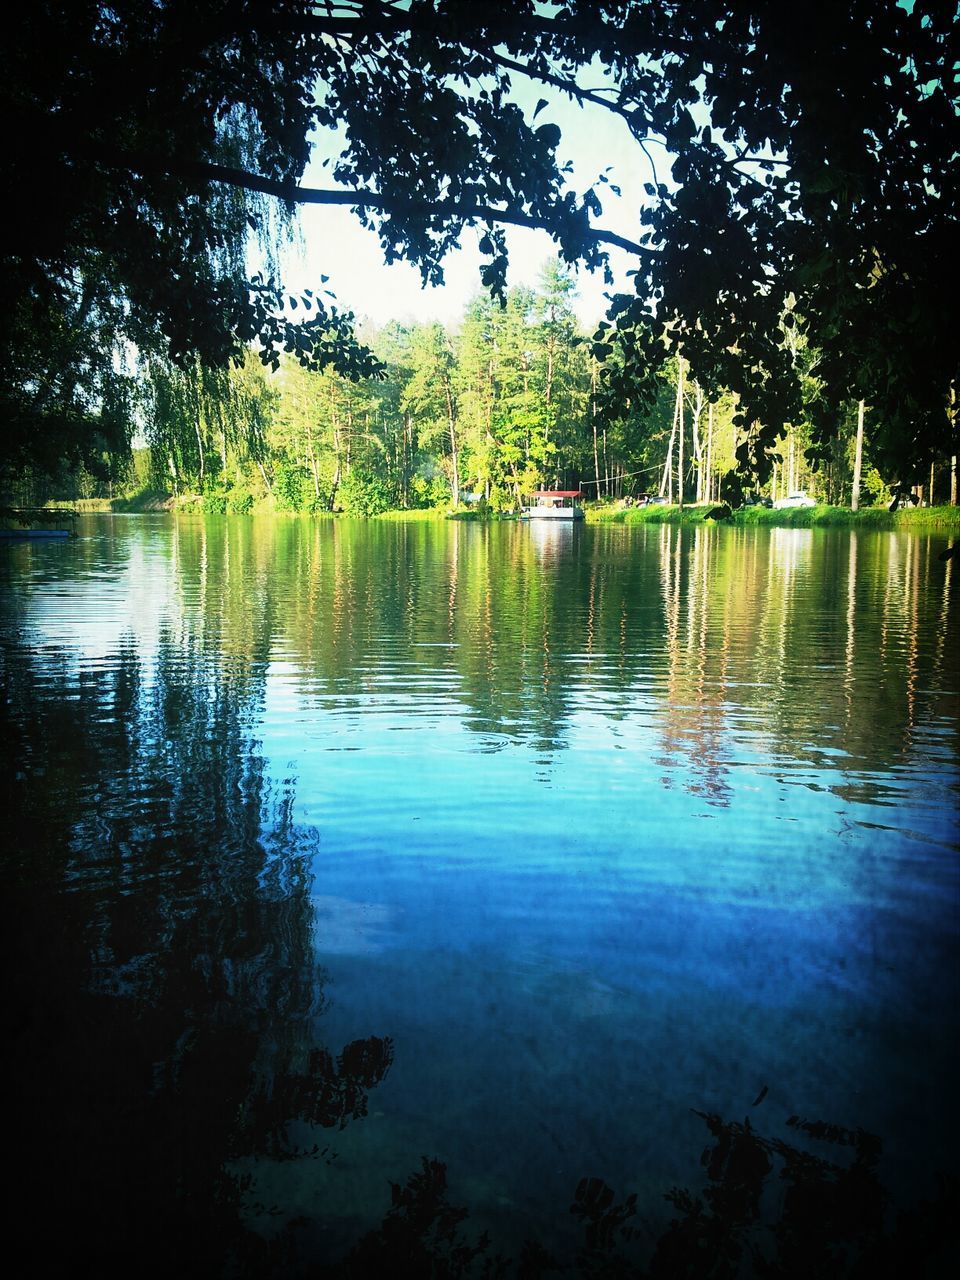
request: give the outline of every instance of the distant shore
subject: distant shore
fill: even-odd
[[[744,506],[714,520],[708,520],[708,513],[718,510],[715,504],[630,507],[614,504],[590,504],[585,507],[586,522],[610,524],[713,523],[744,526],[811,528],[816,527],[850,527],[883,530],[944,531],[960,530],[960,506],[912,507],[891,512],[885,507],[865,507],[855,512],[847,508],[821,504],[808,508],[773,509],[761,506]],[[154,490],[130,498],[79,500],[65,504],[80,512],[208,514],[199,495],[176,497]],[[425,509],[391,510],[370,518],[403,521],[514,519],[511,515],[499,517],[468,509],[453,510]],[[326,512],[275,512],[268,503],[260,503],[246,514],[287,516],[308,515],[323,519],[338,518]]]

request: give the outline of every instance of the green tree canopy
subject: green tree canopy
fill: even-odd
[[[789,6],[770,0],[569,0],[549,6],[518,0],[489,5],[467,0],[353,0],[327,5],[298,0],[79,0],[66,6],[42,1],[10,11],[0,64],[8,137],[2,158],[12,222],[3,246],[2,374],[7,460],[30,461],[62,437],[65,446],[91,428],[116,429],[115,352],[127,342],[221,365],[256,338],[270,364],[284,347],[302,359],[362,375],[376,367],[352,340],[349,320],[317,297],[287,300],[270,274],[247,278],[247,232],[270,233],[270,197],[283,213],[302,201],[351,205],[379,233],[386,258],[407,257],[433,282],[442,278],[442,259],[469,225],[480,229],[486,286],[504,292],[507,225],[547,229],[564,260],[602,269],[611,243],[635,255],[635,293],[616,296],[597,353],[620,352],[607,390],[613,402],[642,391],[672,348],[680,348],[701,385],[739,396],[744,461],[762,470],[782,426],[800,414],[800,387],[782,325],[800,325],[821,353],[818,400],[812,407],[814,448],[827,442],[848,400],[865,398],[874,409],[876,455],[906,474],[951,448],[957,348],[949,321],[956,289],[958,127],[956,7],[952,0],[849,0],[844,5]],[[562,138],[545,97],[525,112],[514,92],[530,83],[625,121],[650,180],[632,239],[603,229],[604,200],[615,173],[578,192],[565,181]],[[314,130],[334,132],[340,148],[330,190],[301,186]],[[293,302],[312,308],[309,322],[291,324]]]

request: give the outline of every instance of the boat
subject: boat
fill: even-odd
[[[5,508],[0,508],[0,539],[64,539],[75,536],[76,511],[69,508]]]
[[[525,520],[575,521],[584,519],[584,512],[578,504],[581,497],[580,490],[541,490],[530,494],[531,505],[524,507],[521,511],[520,519]]]

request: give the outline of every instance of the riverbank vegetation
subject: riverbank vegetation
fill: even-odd
[[[957,360],[952,320],[957,285],[958,104],[945,75],[957,17],[936,0],[883,7],[855,0],[809,22],[801,12],[739,0],[668,8],[643,0],[569,0],[546,13],[526,0],[478,7],[437,0],[411,6],[351,0],[346,5],[160,0],[65,6],[41,0],[10,17],[0,87],[11,141],[0,160],[7,190],[19,193],[2,249],[0,486],[8,498],[45,488],[128,495],[139,481],[178,495],[196,491],[208,509],[245,510],[267,499],[277,511],[340,508],[359,514],[474,500],[509,510],[526,487],[558,481],[613,500],[645,488],[736,501],[743,486],[804,484],[832,504],[850,500],[852,439],[864,439],[863,490],[877,498],[885,485],[925,486],[924,501],[955,498]],[[451,332],[432,325],[359,332],[319,280],[292,294],[279,277],[280,252],[300,203],[347,205],[379,236],[386,261],[409,260],[430,284],[442,283],[444,256],[466,237],[477,240],[486,292]],[[558,268],[532,295],[507,290],[507,226],[545,231],[561,261],[604,273],[611,288],[606,322],[589,336],[571,326],[568,281]],[[647,175],[626,236],[604,222],[622,191],[602,152],[594,174],[571,172],[556,106],[572,99],[592,121],[621,130],[627,168]],[[327,153],[331,188],[302,184],[313,148]],[[130,448],[149,442],[150,477],[130,479]],[[631,285],[614,286],[611,251],[629,255]]]
[[[588,521],[602,523],[641,524],[714,522],[749,527],[790,527],[794,528],[839,527],[920,532],[960,530],[960,508],[948,504],[927,508],[907,508],[890,512],[885,506],[862,508],[857,511],[825,504],[804,508],[771,509],[760,505],[746,505],[728,513],[713,515],[718,509],[710,503],[695,506],[655,505],[637,509],[615,505],[596,508],[586,513]]]
[[[928,508],[905,507],[892,512],[883,506],[852,510],[821,503],[812,508],[771,509],[760,506],[744,506],[720,516],[710,514],[716,511],[714,503],[690,505],[658,504],[639,508],[604,501],[587,504],[585,511],[586,524],[679,524],[718,523],[742,527],[786,527],[791,528],[836,527],[924,533],[960,531],[960,507],[947,504]],[[176,499],[165,493],[149,490],[124,498],[87,498],[68,503],[81,513],[106,513],[203,515],[212,513],[199,495],[192,494]],[[389,509],[371,517],[378,520],[422,523],[447,520],[469,521],[515,518],[513,513],[497,514],[486,508],[433,508]],[[264,515],[274,513],[269,501],[247,505],[239,512],[228,507],[214,514]],[[324,511],[307,512],[310,519],[332,519],[338,516]],[[293,517],[304,513],[289,512]]]
[[[118,510],[172,504],[213,514],[273,511],[379,516],[389,511],[431,511],[479,515],[516,513],[529,493],[541,487],[579,488],[600,519],[677,519],[676,506],[691,506],[686,518],[700,518],[719,501],[738,508],[745,492],[737,473],[737,401],[730,392],[710,396],[680,354],[663,364],[652,400],[625,401],[619,414],[599,403],[607,366],[575,319],[573,275],[556,258],[544,263],[538,288],[509,290],[504,307],[484,294],[473,299],[457,325],[394,323],[360,331],[363,342],[379,361],[381,376],[357,380],[280,356],[276,370],[264,370],[251,351],[239,366],[218,372],[154,361],[141,379],[136,412],[142,446],[129,452],[104,452],[102,478],[79,466],[60,478],[57,497],[107,500]],[[875,463],[865,425],[872,410],[849,403],[841,415],[829,450],[813,450],[810,420],[801,415],[777,440],[768,475],[746,496],[774,500],[800,488],[818,500],[817,509],[771,516],[758,506],[744,508],[742,519],[783,523],[836,523],[838,507],[888,505],[893,494]],[[912,493],[925,506],[956,502],[955,461],[941,456]],[[807,402],[818,395],[815,354],[785,328],[783,335],[809,370],[803,384]],[[652,493],[664,497],[665,508],[632,508],[637,497]]]

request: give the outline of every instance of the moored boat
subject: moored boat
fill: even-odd
[[[74,525],[78,514],[74,510],[67,508],[0,508],[0,539],[63,539],[73,536],[75,532]]]
[[[526,520],[538,519],[553,520],[584,520],[584,513],[579,504],[581,496],[580,490],[541,490],[530,494],[531,505],[523,508],[521,512],[521,519]]]

